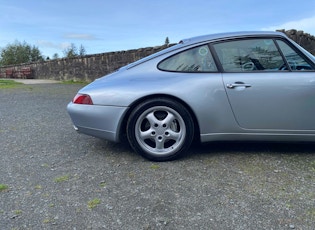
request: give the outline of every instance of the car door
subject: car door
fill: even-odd
[[[241,127],[245,129],[274,130],[295,130],[306,131],[315,130],[315,79],[314,64],[288,42],[269,38],[258,38],[254,39],[244,39],[218,43],[213,46],[220,61],[223,71],[222,76],[228,98],[236,120]]]

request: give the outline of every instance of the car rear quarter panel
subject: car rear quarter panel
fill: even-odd
[[[228,101],[226,93],[223,84],[221,73],[178,73],[161,71],[156,69],[156,64],[146,63],[140,66],[120,73],[110,79],[105,78],[98,81],[81,91],[81,93],[88,93],[92,98],[94,104],[103,105],[109,105],[127,107],[132,107],[144,98],[163,95],[178,99],[178,102],[183,101],[194,114],[198,124],[201,136],[211,133],[226,131],[228,132],[239,131],[239,127],[236,123]]]

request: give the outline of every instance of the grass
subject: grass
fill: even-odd
[[[69,180],[69,175],[62,175],[64,176],[56,177],[54,180],[54,182],[61,183],[59,182],[64,182]]]
[[[14,211],[15,215],[21,215],[22,214],[22,210],[16,210]]]
[[[68,80],[66,81],[62,81],[63,84],[86,84],[91,83],[87,81],[75,80]]]
[[[4,184],[0,184],[0,192],[3,191],[7,190],[8,188],[8,186]]]
[[[106,182],[101,182],[100,185],[100,187],[106,187]]]
[[[42,189],[42,186],[41,185],[37,185],[33,188],[38,189]]]
[[[54,220],[51,218],[47,218],[43,220],[43,223],[46,224],[52,223]]]
[[[94,208],[101,203],[101,200],[97,198],[94,199],[89,201],[88,201],[87,205],[89,209],[93,209]]]
[[[152,164],[150,167],[150,169],[156,170],[160,168],[160,166],[156,164]]]
[[[13,80],[0,79],[0,89],[5,89],[14,88],[18,86],[22,85],[22,83],[17,82]]]

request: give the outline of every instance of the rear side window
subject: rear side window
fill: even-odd
[[[214,44],[214,48],[217,54],[223,69],[226,72],[237,72],[260,71],[276,71],[281,70],[281,68],[285,63],[273,40],[271,39],[245,39],[239,40],[230,41]]]
[[[277,42],[281,50],[287,61],[288,65],[289,65],[291,70],[296,71],[303,71],[314,70],[314,69],[306,60],[306,59],[299,54],[294,50],[287,44],[283,41],[279,40],[277,40]],[[287,65],[282,68],[287,69]]]
[[[203,46],[196,47],[182,52],[174,55],[166,59],[159,63],[158,67],[160,70],[176,72],[215,72],[218,70],[217,69],[210,51],[207,45],[203,45]]]

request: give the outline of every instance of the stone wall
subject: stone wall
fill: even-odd
[[[114,71],[123,66],[142,58],[166,48],[168,46],[164,45],[165,46],[150,47],[118,52],[111,52],[72,58],[65,58],[24,64],[0,67],[0,78],[28,78],[43,79],[66,80],[91,81]],[[31,68],[31,74],[27,76],[21,71],[26,68]]]
[[[168,46],[163,46],[143,48],[125,51],[113,52],[104,53],[73,58],[66,58],[47,61],[10,66],[0,67],[0,78],[26,78],[45,79],[64,80],[68,80],[91,81],[114,71],[122,66],[126,65],[139,59],[159,51],[166,48]],[[315,54],[315,37],[302,31],[292,30],[284,31],[286,30],[279,30],[313,54]],[[22,70],[26,68],[31,69],[31,74],[25,75]]]
[[[293,29],[291,30],[286,30],[288,31],[282,30],[277,30],[284,33],[290,38],[314,55],[315,55],[315,37],[307,33],[302,32],[304,31],[298,31]]]

